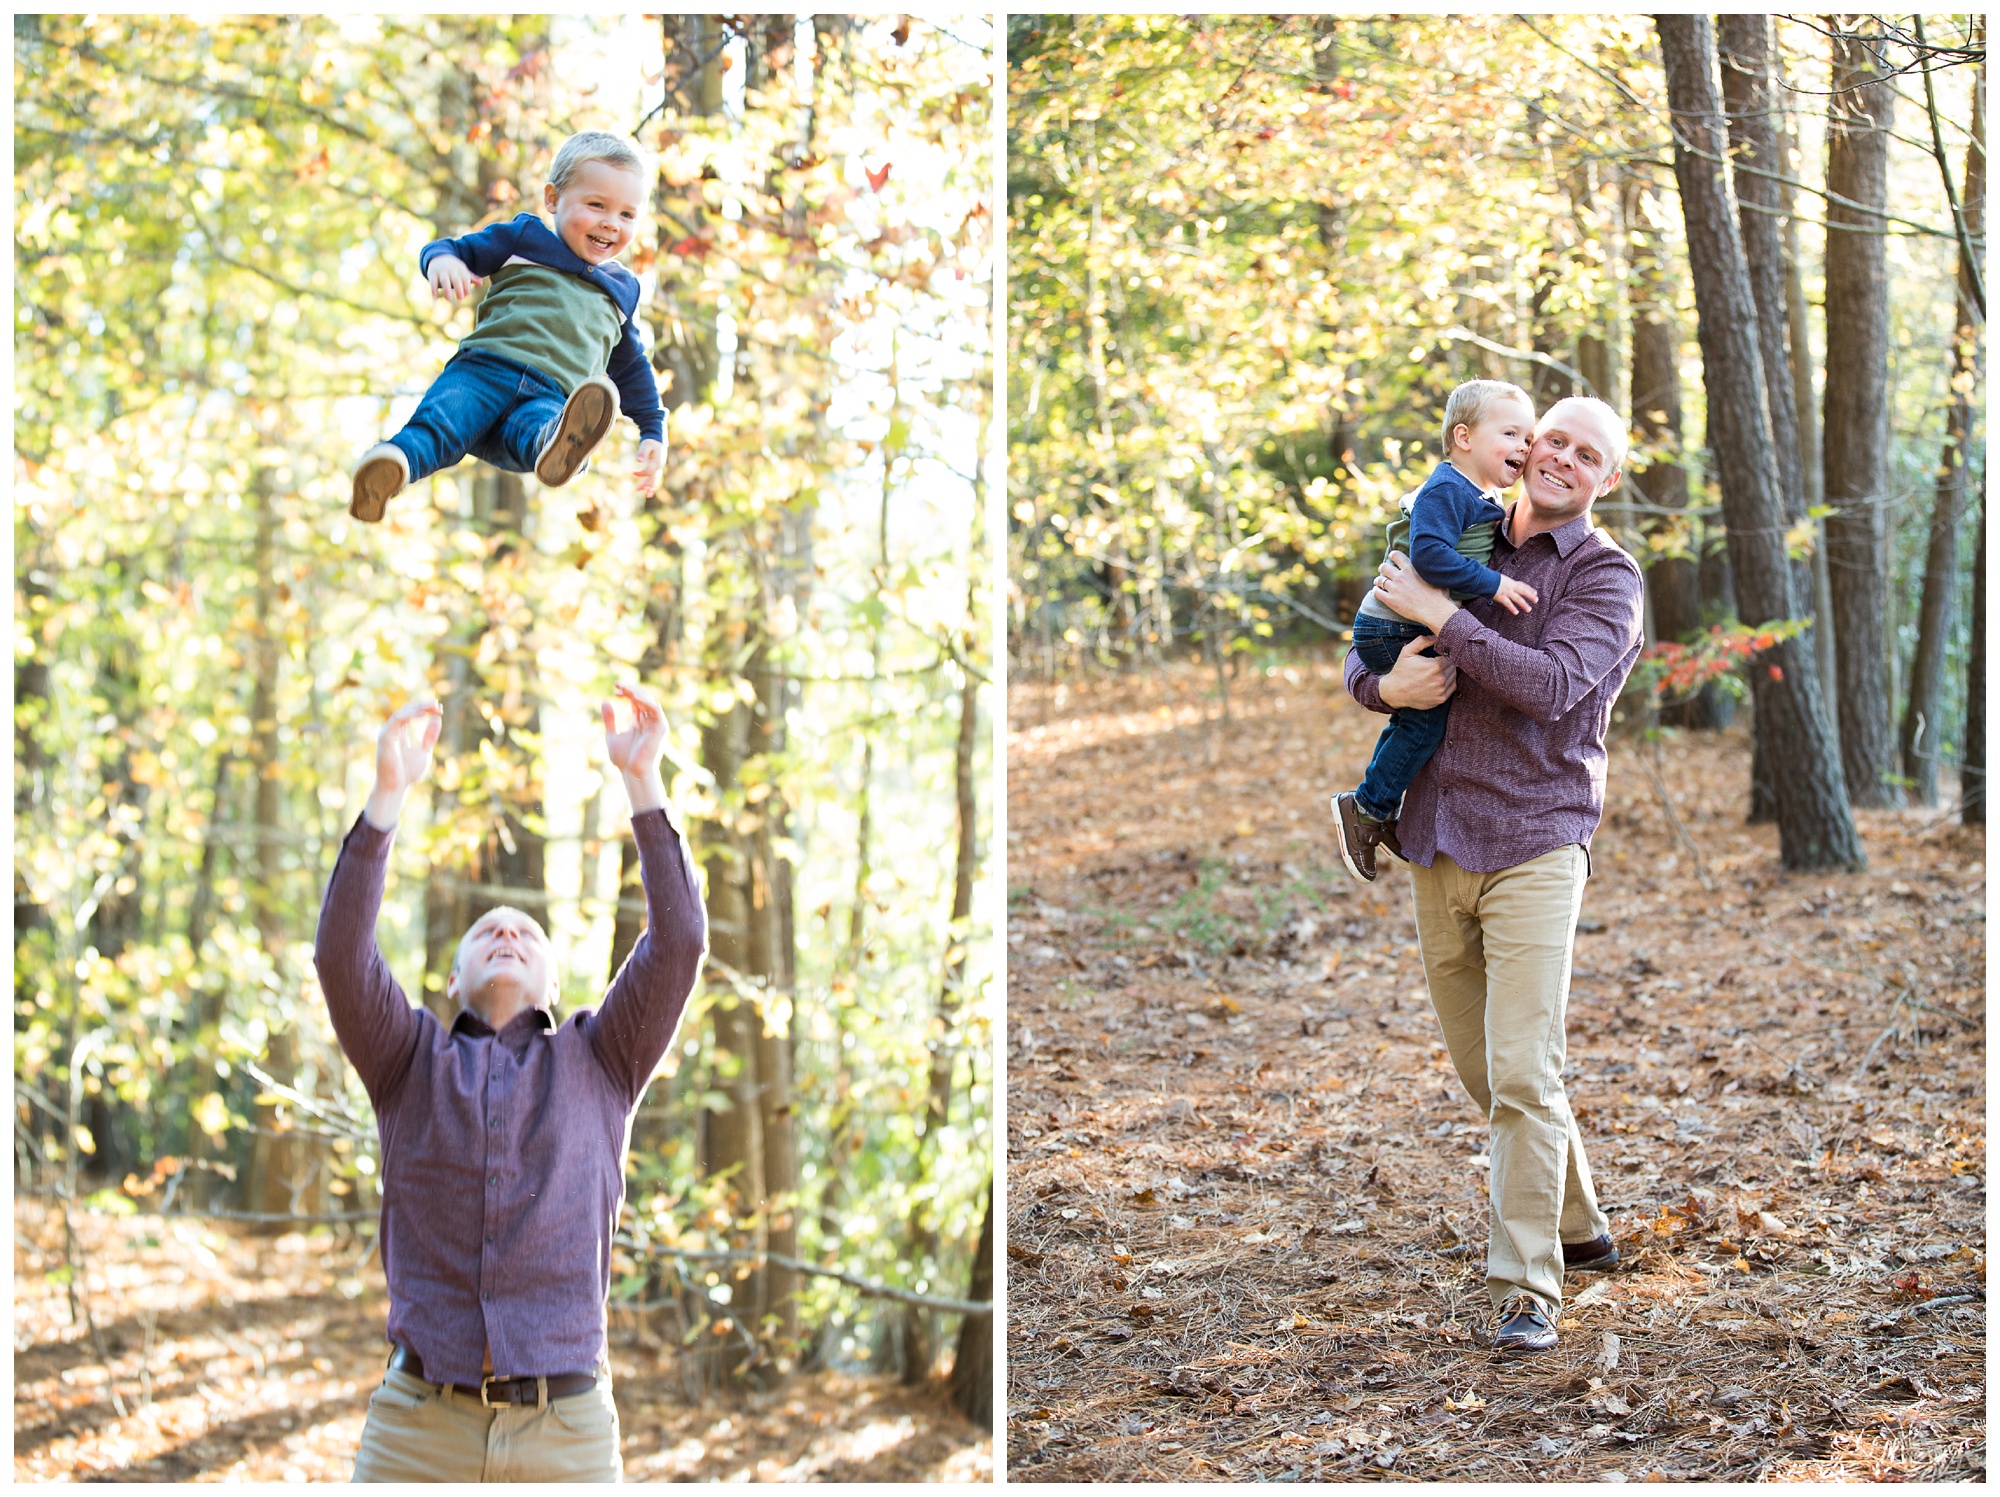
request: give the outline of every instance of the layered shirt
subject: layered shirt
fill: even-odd
[[[314,957],[336,1034],[375,1107],[381,1148],[381,1252],[390,1295],[389,1339],[416,1352],[430,1381],[478,1385],[489,1345],[495,1376],[538,1376],[591,1371],[604,1353],[612,1242],[624,1191],[624,1161],[634,1111],[675,1032],[707,944],[706,915],[687,846],[662,810],[633,816],[649,922],[599,1004],[560,1022],[541,1008],[519,1015],[498,1032],[466,1010],[448,1026],[409,1000],[390,972],[374,936],[393,835],[359,817],[341,849],[322,907]]]
[[[1427,868],[1440,851],[1470,871],[1490,874],[1574,842],[1588,849],[1603,812],[1607,733],[1612,708],[1643,646],[1643,581],[1639,566],[1585,515],[1516,546],[1509,539],[1512,510],[1496,536],[1494,568],[1535,588],[1539,599],[1531,612],[1514,616],[1488,598],[1465,603],[1437,633],[1437,654],[1450,657],[1458,672],[1445,739],[1408,788],[1396,828],[1404,855]],[[1350,696],[1367,709],[1386,713],[1377,676],[1350,650],[1344,677]]]

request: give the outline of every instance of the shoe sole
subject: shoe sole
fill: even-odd
[[[603,439],[615,418],[616,398],[601,385],[589,384],[580,388],[565,406],[557,434],[536,464],[536,478],[546,487],[561,487],[574,478],[598,443]]]
[[[1361,882],[1371,884],[1376,880],[1360,868],[1349,845],[1345,821],[1341,814],[1339,802],[1342,797],[1336,796],[1330,801],[1336,832],[1336,842],[1343,862],[1351,875]]]
[[[401,470],[391,458],[377,457],[362,463],[354,475],[349,514],[364,523],[379,523],[384,516],[387,502],[405,487]]]

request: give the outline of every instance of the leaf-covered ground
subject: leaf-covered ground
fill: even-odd
[[[64,1263],[60,1216],[51,1203],[29,1198],[15,1204],[14,1476],[21,1481],[346,1481],[385,1352],[386,1290],[375,1263],[356,1271],[361,1248],[322,1236],[247,1237],[194,1218],[77,1214],[89,1307],[104,1345],[102,1361],[83,1324],[72,1325],[64,1288],[48,1276]],[[991,1438],[931,1398],[886,1380],[829,1373],[798,1377],[773,1393],[688,1404],[670,1367],[614,1336],[612,1362],[627,1481],[987,1481],[992,1475]]]
[[[1485,1128],[1451,1072],[1428,1007],[1401,865],[1368,889],[1346,877],[1326,833],[1326,795],[1356,781],[1379,723],[1345,699],[1332,655],[1231,683],[1231,724],[1203,726],[1205,674],[1181,671],[1073,687],[1015,686],[1009,756],[1009,1471],[1025,1480],[1984,1479],[1984,838],[1943,812],[1863,813],[1871,870],[1850,876],[1781,873],[1773,828],[1742,825],[1749,750],[1744,732],[1677,737],[1661,752],[1662,777],[1711,884],[1704,888],[1631,743],[1618,743],[1575,955],[1567,1077],[1625,1269],[1570,1279],[1555,1353],[1503,1361],[1484,1348]]]

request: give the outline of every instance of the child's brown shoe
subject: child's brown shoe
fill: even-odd
[[[545,487],[561,487],[582,471],[590,454],[608,432],[618,412],[618,389],[608,378],[600,375],[585,381],[568,397],[556,430],[537,458],[535,475]]]
[[[1382,823],[1372,822],[1361,816],[1353,793],[1343,793],[1333,797],[1331,804],[1336,826],[1337,840],[1342,859],[1351,874],[1359,880],[1372,883],[1378,878],[1374,850],[1381,839]]]
[[[1392,818],[1380,824],[1379,833],[1379,844],[1399,860],[1406,863],[1410,861],[1401,848],[1397,833],[1398,823],[1397,818]]]
[[[349,514],[365,523],[378,523],[383,517],[387,502],[407,486],[409,479],[409,459],[396,444],[385,442],[375,445],[364,454],[354,470]]]

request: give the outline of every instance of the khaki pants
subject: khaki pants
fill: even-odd
[[[477,1397],[435,1387],[402,1370],[389,1370],[371,1398],[353,1477],[354,1482],[619,1482],[622,1478],[617,1419],[608,1372],[600,1368],[597,1385],[581,1393],[535,1405],[483,1406]]]
[[[1585,851],[1574,843],[1494,874],[1471,873],[1440,852],[1429,869],[1412,864],[1413,903],[1429,990],[1456,1073],[1491,1124],[1488,1289],[1495,1307],[1512,1293],[1531,1292],[1552,1314],[1560,1307],[1563,1272],[1560,1243],[1589,1241],[1610,1229],[1595,1197],[1589,1167],[1561,1079],[1565,1056],[1564,1020],[1575,926],[1587,872]]]

